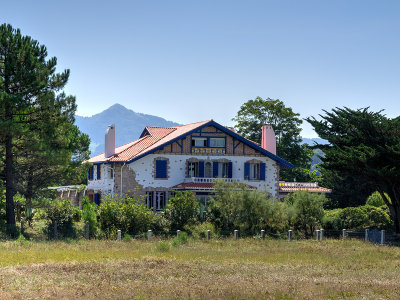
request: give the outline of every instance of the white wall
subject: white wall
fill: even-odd
[[[93,175],[94,179],[89,181],[88,182],[87,189],[94,190],[95,193],[100,192],[103,194],[113,194],[114,184],[114,179],[110,178],[109,177],[109,168],[113,166],[112,165],[108,165],[103,164],[99,165],[95,165]],[[97,179],[97,168],[100,167],[101,169],[101,180]]]
[[[159,188],[157,187],[168,188],[177,185],[183,182],[186,175],[186,160],[192,158],[197,158],[201,160],[211,160],[226,159],[232,162],[232,178],[256,187],[257,189],[270,192],[273,196],[277,197],[276,192],[276,187],[278,183],[278,175],[276,174],[275,161],[267,157],[235,156],[204,156],[182,155],[160,154],[150,154],[130,164],[129,167],[136,173],[136,182],[144,187],[148,187]],[[244,180],[244,163],[252,159],[256,159],[262,161],[266,164],[265,181],[260,181]],[[158,180],[154,179],[153,174],[153,169],[154,159],[160,157],[169,159],[168,179]]]

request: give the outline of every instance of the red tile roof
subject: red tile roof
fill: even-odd
[[[160,146],[171,141],[176,138],[189,132],[209,122],[209,120],[195,123],[173,127],[150,127],[152,126],[145,127],[150,134],[145,135],[139,139],[116,148],[113,156],[106,158],[103,153],[99,155],[92,157],[88,161],[92,163],[101,162],[108,162],[129,161],[139,156],[143,155]]]
[[[172,189],[183,190],[213,190],[215,185],[215,183],[208,183],[210,182],[205,183],[191,182],[185,182],[187,183],[182,183],[172,187]],[[253,190],[257,189],[256,187],[249,185],[247,185],[249,190],[250,189]]]
[[[248,140],[233,132],[212,120],[208,120],[206,121],[199,122],[173,127],[146,127],[139,139],[116,148],[113,156],[106,158],[103,153],[89,159],[88,162],[94,163],[115,162],[131,162],[155,151],[185,136],[190,134],[200,128],[207,126],[214,126],[222,131],[232,135],[237,139],[255,149],[261,153],[274,160],[283,168],[293,168],[294,166],[288,162],[260,147],[258,144]]]
[[[326,193],[331,193],[332,190],[330,189],[325,188],[321,187],[284,187],[280,186],[279,188],[279,192],[288,193],[304,190],[311,192]]]

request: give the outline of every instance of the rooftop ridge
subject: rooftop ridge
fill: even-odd
[[[200,121],[186,124],[175,126],[176,127],[180,127],[187,126],[199,123],[205,123],[213,121],[211,118],[210,120]]]

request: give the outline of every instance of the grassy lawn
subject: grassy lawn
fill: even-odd
[[[187,244],[161,251],[160,241],[149,242],[136,240],[129,242],[104,241],[52,242],[0,242],[0,298],[55,298],[59,299],[106,298],[163,299],[167,298],[180,299],[323,299],[379,299],[400,299],[400,248],[375,245],[357,241],[326,240],[321,242],[313,241],[265,241],[249,239],[236,241],[228,239],[208,242],[192,241]]]

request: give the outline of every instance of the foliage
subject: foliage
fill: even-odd
[[[165,212],[166,217],[170,222],[170,230],[182,230],[186,224],[190,223],[195,222],[196,218],[199,213],[199,205],[197,199],[191,191],[180,192],[178,191],[175,195],[169,199]]]
[[[305,191],[298,191],[289,195],[289,202],[293,203],[293,207],[295,208],[295,216],[294,223],[295,229],[304,233],[306,237],[312,236],[314,231],[317,227],[321,225],[322,220],[324,213],[323,205],[326,200],[325,196]]]
[[[169,252],[170,250],[170,244],[168,242],[164,241],[160,241],[156,246],[156,250],[160,252]]]
[[[378,207],[383,207],[381,206],[387,207],[387,206],[384,201],[382,197],[379,192],[373,192],[368,198],[366,202],[366,206],[367,205]],[[390,199],[388,195],[386,193],[386,198],[389,199]]]
[[[101,228],[108,238],[114,236],[117,230],[121,230],[124,235],[126,233],[132,235],[143,233],[148,230],[154,222],[155,218],[153,212],[145,207],[139,200],[128,196],[123,198],[113,198],[111,195],[103,198],[99,208],[98,217],[99,215],[99,223]]]
[[[76,171],[85,168],[80,163],[88,157],[89,138],[74,125],[74,116],[76,109],[75,98],[67,95],[62,91],[69,79],[69,69],[61,73],[56,73],[57,58],[47,59],[47,49],[28,36],[23,36],[19,29],[14,29],[11,25],[3,24],[0,28],[0,142],[4,147],[1,152],[0,169],[5,180],[6,198],[6,220],[10,231],[15,225],[15,217],[13,196],[16,191],[20,192],[28,201],[28,206],[35,193],[41,189],[52,184],[61,179],[72,179],[77,177]]]
[[[98,207],[95,203],[90,202],[87,196],[83,198],[82,213],[82,220],[85,224],[89,224],[89,236],[91,237],[95,237],[97,233],[98,227],[97,215]]]
[[[387,212],[382,208],[369,205],[354,207],[350,207],[342,209],[337,209],[328,211],[327,210],[323,220],[323,225],[324,229],[328,230],[332,230],[339,231],[343,229],[352,230],[362,230],[366,228],[386,229],[391,227],[391,221],[389,216]]]
[[[211,237],[216,237],[217,233],[215,227],[212,223],[208,222],[204,222],[200,223],[194,224],[189,224],[184,227],[184,229],[188,232],[196,239],[202,239],[206,238],[206,233],[209,229],[210,231]]]
[[[171,223],[165,216],[165,214],[161,212],[160,212],[156,214],[155,213],[153,222],[151,225],[151,229],[155,234],[160,233],[167,233],[170,231]]]
[[[125,233],[122,239],[122,241],[128,242],[132,240],[132,236],[126,233]]]
[[[311,181],[313,177],[309,177],[309,173],[303,171],[303,168],[307,170],[311,168],[311,158],[313,154],[312,150],[305,144],[301,144],[302,140],[300,134],[302,121],[299,117],[299,113],[294,113],[290,107],[286,107],[282,101],[268,98],[264,100],[260,96],[253,100],[249,100],[241,106],[239,111],[233,120],[237,123],[236,128],[238,133],[251,140],[261,143],[261,138],[262,126],[265,124],[271,124],[275,133],[277,141],[277,155],[296,166],[296,168],[289,170],[282,170],[280,175],[282,180],[291,181],[295,178],[299,181]]]
[[[236,184],[221,182],[217,182],[215,186],[215,198],[210,202],[209,209],[209,220],[221,234],[231,234],[235,229],[239,229],[242,234],[258,234],[262,228],[268,232],[277,233],[285,231],[289,225],[288,215],[285,208],[285,204],[269,197],[266,193],[255,191],[249,191],[246,185]]]
[[[307,119],[321,138],[328,140],[330,144],[318,146],[325,152],[324,169],[328,171],[328,176],[323,176],[333,178],[332,185],[334,191],[345,185],[347,179],[351,178],[357,184],[350,187],[358,190],[364,201],[373,191],[378,191],[389,209],[396,233],[400,233],[400,117],[390,119],[380,112],[372,112],[367,108],[355,110],[346,108],[335,108],[330,112],[324,111],[320,121],[313,117]],[[358,188],[357,183],[362,183],[362,190]]]
[[[76,237],[76,231],[74,227],[74,221],[79,221],[81,217],[81,212],[79,208],[75,206],[71,205],[70,201],[64,200],[53,200],[48,206],[44,208],[44,217],[46,221],[47,227],[47,232],[49,239],[54,238],[54,224],[57,223],[57,238],[65,238],[69,237],[74,238]]]
[[[185,232],[180,232],[179,235],[174,238],[172,242],[172,245],[175,247],[179,246],[183,244],[187,244],[189,241],[189,237],[187,233]]]

